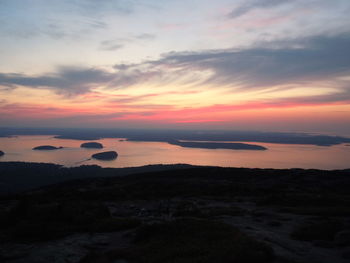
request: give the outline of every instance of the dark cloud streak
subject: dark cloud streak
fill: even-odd
[[[101,50],[108,51],[113,51],[124,48],[124,47],[133,43],[137,43],[154,40],[156,36],[152,34],[144,33],[145,34],[141,34],[129,37],[122,38],[118,38],[101,41],[99,49]]]
[[[270,8],[284,4],[294,2],[294,0],[256,0],[254,1],[246,1],[241,5],[233,9],[228,15],[228,17],[234,19],[244,15],[252,10],[257,9],[263,9]]]
[[[37,76],[29,76],[22,74],[16,73],[8,74],[0,73],[0,85],[5,86],[11,87],[22,86],[36,88],[48,89],[52,89],[59,93],[69,95],[73,95],[85,93],[89,91],[93,86],[100,84],[104,84],[110,81],[114,78],[114,75],[103,70],[90,68],[90,69],[79,68],[73,67],[60,67],[58,72],[54,73]]]
[[[242,50],[219,50],[198,52],[174,53],[169,53],[159,60],[151,62],[154,66],[167,65],[168,67],[181,68],[187,70],[210,70],[214,72],[212,78],[207,81],[220,84],[238,83],[247,88],[295,83],[316,80],[341,74],[350,74],[350,60],[348,47],[350,46],[350,36],[339,36],[337,37],[317,37],[301,40],[303,41],[291,41],[291,44],[299,43],[300,48],[253,48]]]

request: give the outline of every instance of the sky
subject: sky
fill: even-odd
[[[0,0],[0,126],[5,127],[157,128],[176,129],[207,129],[311,132],[350,135],[350,0],[211,0],[44,0]]]

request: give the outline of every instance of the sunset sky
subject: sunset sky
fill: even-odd
[[[64,127],[214,129],[315,132],[350,135],[350,0],[342,0],[162,0],[0,0],[0,127]]]

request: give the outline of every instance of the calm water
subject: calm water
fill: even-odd
[[[146,165],[151,164],[170,164],[183,163],[199,165],[208,165],[232,167],[269,168],[306,168],[329,169],[343,169],[350,168],[350,146],[342,145],[337,145],[329,147],[302,145],[272,144],[268,143],[255,143],[267,147],[268,151],[262,151],[211,149],[205,149],[185,148],[160,142],[136,142],[120,141],[120,139],[102,139],[97,141],[104,145],[105,149],[81,149],[80,145],[83,141],[64,139],[56,139],[51,136],[19,136],[11,138],[0,138],[0,149],[6,153],[4,157],[0,157],[0,161],[18,161],[55,163],[67,166],[78,166],[84,164],[96,164],[103,167],[129,167]],[[93,153],[112,150],[117,151],[119,155],[117,159],[113,161],[108,161],[88,160]],[[41,145],[45,145],[62,146],[67,148],[54,151],[33,151],[32,148]]]

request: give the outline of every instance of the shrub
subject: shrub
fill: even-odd
[[[143,226],[137,229],[133,247],[126,249],[118,249],[96,257],[91,255],[87,256],[82,262],[86,263],[95,262],[114,262],[118,259],[123,259],[131,263],[208,263],[217,262],[224,263],[228,262],[253,263],[257,262],[262,263],[272,262],[274,255],[272,249],[268,246],[249,237],[237,229],[229,225],[218,222],[200,219],[193,219],[187,218],[165,223]]]

